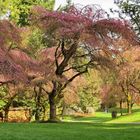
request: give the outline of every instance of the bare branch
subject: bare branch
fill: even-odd
[[[60,46],[60,41],[57,48],[56,47],[55,56],[55,62],[57,69],[58,67],[58,59],[57,61],[58,55],[57,57],[58,50]]]
[[[140,89],[135,86],[135,85],[131,83],[130,86],[131,86],[140,93]]]
[[[0,81],[0,86],[11,83],[15,82],[13,80],[9,80],[4,82]]]
[[[78,66],[73,66],[68,68],[63,71],[64,72],[68,71],[72,69],[76,69],[81,68],[85,66],[90,66],[88,65],[92,62],[90,60],[88,63]]]
[[[66,52],[65,47],[64,38],[61,43],[61,50],[63,55],[66,56]]]
[[[42,90],[49,95],[51,93],[47,91],[46,91],[42,86],[41,88]]]
[[[79,72],[69,79],[64,85],[61,89],[62,90],[64,90],[70,82],[71,82],[77,77],[83,74],[84,73],[88,72],[87,67],[86,70],[85,70],[81,72]]]

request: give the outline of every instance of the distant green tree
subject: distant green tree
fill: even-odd
[[[122,18],[123,16],[124,15],[125,15],[129,17],[133,26],[134,30],[135,30],[139,37],[140,39],[140,0],[115,0],[115,2],[121,10],[121,13],[119,10],[119,14]]]
[[[11,20],[15,22],[20,26],[30,25],[29,24],[29,18],[28,18],[30,13],[30,9],[34,6],[39,5],[46,8],[46,9],[53,10],[53,5],[54,7],[55,0],[1,0],[0,3],[0,8],[3,12],[3,13],[8,15]]]
[[[6,103],[6,99],[4,98],[7,94],[7,87],[5,86],[1,86],[0,89],[0,110],[3,109],[3,108]]]
[[[94,70],[91,70],[90,74],[86,74],[85,77],[85,82],[84,86],[80,87],[78,95],[79,95],[79,101],[78,105],[82,110],[82,111],[86,112],[87,111],[86,108],[89,107],[93,107],[95,110],[99,108],[100,104],[100,99],[99,95],[101,83],[102,82],[101,77],[100,77],[98,72]]]

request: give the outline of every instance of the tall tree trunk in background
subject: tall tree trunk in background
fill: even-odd
[[[9,109],[13,101],[17,94],[14,94],[8,101],[6,105],[5,104],[3,111],[4,109],[4,121],[7,122],[8,121],[8,117]]]
[[[9,110],[10,106],[5,109],[4,110],[4,122],[8,122],[8,118]]]
[[[35,112],[35,119],[36,121],[40,121],[40,117],[41,109],[40,111],[41,107],[41,96],[42,90],[41,86],[39,86],[39,90],[38,91],[35,89],[34,88],[35,96],[36,107]]]
[[[121,117],[123,115],[122,106],[123,101],[121,99],[120,102],[120,109]]]
[[[131,101],[127,100],[127,113],[130,114],[132,113],[132,110]]]
[[[132,98],[130,94],[128,92],[127,97],[127,110],[128,114],[131,114],[132,112]]]
[[[61,116],[62,114],[62,119],[66,113],[67,106],[63,101],[62,112]]]

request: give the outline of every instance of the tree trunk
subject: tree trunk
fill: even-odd
[[[8,121],[8,117],[9,109],[13,101],[17,94],[14,94],[13,97],[10,98],[7,103],[4,107],[4,109],[3,109],[5,114],[4,115],[4,121],[7,122]]]
[[[66,110],[67,108],[65,103],[63,103],[62,110],[62,115],[61,113],[62,117],[63,118],[66,112]]]
[[[52,122],[59,122],[60,121],[57,117],[57,115],[56,108],[57,110],[56,106],[57,108],[57,104],[58,102],[56,101],[60,101],[60,99],[58,95],[61,93],[62,89],[62,84],[56,81],[52,81],[53,85],[53,89],[51,93],[47,95],[49,95],[49,101],[50,109],[50,113],[49,120],[47,121]]]
[[[121,99],[120,101],[120,112],[122,117],[123,113],[122,108],[122,103],[123,103]]]
[[[5,112],[4,117],[4,122],[8,122],[8,118],[9,108],[7,108],[6,110],[5,108],[4,114]],[[10,107],[10,106],[9,105],[9,107]]]
[[[57,120],[56,117],[56,107],[55,98],[55,94],[53,91],[49,96],[50,112],[50,116],[49,121],[54,122]]]
[[[6,105],[5,106],[3,110],[4,110],[4,122],[8,122],[8,117],[9,109],[11,105],[13,100],[10,99]]]
[[[42,90],[41,86],[39,86],[39,90],[37,92],[36,89],[34,89],[35,93],[35,100],[36,104],[35,115],[35,119],[36,121],[40,121],[41,119],[41,108],[42,110],[41,102],[41,98]]]
[[[44,121],[45,117],[46,110],[45,105],[42,105],[42,121]]]
[[[131,114],[132,112],[131,102],[129,101],[127,101],[127,110],[128,114]]]
[[[2,123],[4,120],[4,118],[3,111],[0,110],[0,116]]]

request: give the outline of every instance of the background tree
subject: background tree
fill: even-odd
[[[136,86],[138,81],[139,81],[140,72],[139,59],[138,61],[139,55],[139,47],[135,48],[133,48],[125,52],[124,53],[121,58],[121,64],[119,64],[119,77],[118,81],[120,86],[121,86],[123,94],[124,93],[125,94],[127,103],[128,110],[128,114],[129,113],[133,112],[130,110],[132,110],[132,106],[134,103],[133,98],[134,100],[133,96],[135,96],[136,92],[138,95],[138,92]]]
[[[134,29],[139,37],[140,39],[140,21],[139,23],[140,19],[140,1],[138,0],[115,0],[116,5],[117,4],[121,11],[117,11],[119,14],[121,18],[125,18],[126,15],[127,17],[128,18],[129,18],[132,24]]]
[[[105,71],[106,70],[102,70],[101,74],[102,80],[102,82],[100,91],[101,105],[101,109],[102,109],[106,112],[110,109],[108,108],[112,108],[116,107],[117,103],[117,98],[119,95],[118,90],[116,94],[116,73],[115,68],[113,71],[109,69]]]
[[[17,88],[23,85],[29,85],[29,79],[34,75],[31,75],[31,65],[35,65],[38,67],[37,62],[33,61],[29,56],[22,51],[21,50],[20,46],[22,46],[20,33],[20,29],[16,27],[12,24],[6,20],[2,20],[1,22],[0,20],[0,28],[1,26],[0,35],[1,33],[0,40],[1,44],[0,49],[0,55],[1,53],[0,60],[0,82],[1,86],[6,85],[8,84],[9,85],[4,87],[7,88],[7,96],[5,104],[3,107],[3,109],[6,113],[5,117],[6,119],[7,120],[9,108],[18,93],[18,91],[16,91],[12,94],[13,93],[9,91],[10,88],[11,86]],[[33,69],[34,66],[32,66]],[[30,71],[30,75],[29,73]],[[10,83],[10,87],[9,86]]]
[[[87,107],[91,107],[96,111],[98,109],[99,109],[101,103],[100,96],[100,87],[102,82],[99,72],[96,70],[90,70],[88,74],[83,75],[83,76],[85,80],[83,80],[81,86],[80,86],[78,91],[79,99],[79,103],[76,105],[81,108],[83,112],[88,113],[87,111]]]
[[[113,71],[113,75],[109,73],[109,75],[107,74],[104,79],[102,90],[101,95],[103,96],[101,96],[104,103],[105,104],[110,105],[110,102],[114,103],[115,105],[118,101],[120,104],[120,108],[122,108],[122,103],[125,102],[127,103],[127,110],[129,114],[132,112],[132,108],[133,104],[138,102],[139,100],[139,85],[138,87],[139,79],[139,57],[139,47],[137,46],[138,47],[134,46],[136,47],[130,48],[122,53],[118,58],[116,58],[117,71],[114,73]],[[125,43],[124,45],[126,46],[127,44]],[[111,76],[111,77],[109,76],[110,74]]]
[[[0,5],[2,12],[3,10],[3,15],[7,14],[5,15],[10,18],[10,20],[14,21],[16,23],[20,26],[30,25],[29,24],[29,18],[30,10],[33,6],[38,5],[39,5],[50,10],[53,10],[54,5],[55,1],[56,0],[3,0],[5,1],[1,1]]]
[[[105,111],[112,111],[110,110],[114,111],[115,108],[115,111],[119,111],[121,114],[122,116],[123,114],[123,103],[127,102],[126,101],[126,97],[122,91],[121,87],[115,83],[110,84],[112,85],[104,84],[103,84],[100,92],[100,96],[102,104],[100,105],[102,105],[101,108],[102,109]],[[119,107],[119,110],[116,109]]]

